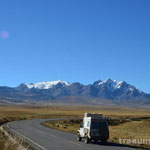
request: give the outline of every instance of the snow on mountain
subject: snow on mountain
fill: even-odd
[[[40,89],[48,89],[52,88],[57,85],[60,84],[64,86],[68,86],[71,84],[65,81],[57,80],[55,81],[48,81],[44,82],[32,83],[25,83],[25,84],[29,89],[33,88]]]
[[[135,87],[126,83],[125,81],[121,81],[119,82],[115,80],[108,79],[103,81],[101,80],[99,80],[95,82],[94,83],[93,85],[97,87],[103,87],[107,88],[110,92],[113,92],[117,90],[121,89],[125,91],[134,91],[135,89]],[[54,87],[59,84],[59,85],[63,86],[67,86],[71,85],[71,84],[65,81],[57,80],[55,81],[49,81],[34,83],[24,83],[24,85],[30,89],[34,88],[39,89],[49,89]]]
[[[0,87],[0,99],[5,100],[3,99],[9,100],[7,99],[14,101],[24,101],[29,100],[38,101],[43,100],[41,101],[48,100],[53,100],[57,98],[70,96],[81,97],[103,98],[109,100],[114,100],[112,101],[119,100],[123,100],[123,102],[127,103],[129,102],[125,100],[132,100],[135,105],[137,101],[138,102],[141,102],[141,99],[146,104],[150,104],[150,95],[140,91],[136,87],[129,84],[124,81],[119,82],[115,80],[108,79],[103,81],[100,80],[96,81],[92,84],[85,85],[76,82],[71,84],[65,81],[58,80],[56,81],[52,81],[33,83],[25,83],[21,84],[17,87],[12,88],[8,87]],[[46,90],[46,89],[50,89],[51,90]]]
[[[99,80],[98,86],[106,86],[108,90],[112,92],[118,89],[124,88],[123,87],[123,85],[125,89],[129,91],[133,91],[135,88],[135,87],[130,85],[123,81],[119,81],[119,82],[115,80],[107,79],[108,80],[100,81]]]

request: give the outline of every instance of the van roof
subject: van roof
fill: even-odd
[[[86,113],[85,112],[84,117],[91,117],[93,119],[102,119],[103,117],[102,113],[95,114],[93,113]]]

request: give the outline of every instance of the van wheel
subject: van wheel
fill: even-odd
[[[100,141],[104,144],[106,144],[107,143],[107,139],[103,139]]]
[[[87,135],[85,138],[85,143],[88,144],[90,140],[89,139]]]
[[[79,133],[77,135],[77,141],[81,141],[82,139]]]
[[[98,140],[94,140],[94,144],[97,144]]]

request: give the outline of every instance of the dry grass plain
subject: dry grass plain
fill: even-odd
[[[9,121],[18,120],[28,119],[41,118],[83,118],[83,114],[86,112],[95,113],[102,113],[106,116],[108,116],[113,119],[121,120],[135,118],[150,117],[150,109],[132,108],[111,107],[107,106],[108,107],[102,106],[62,106],[55,105],[51,106],[0,106],[0,123],[2,124]],[[124,123],[117,125],[110,126],[110,141],[117,142],[118,142],[118,138],[139,138],[137,137],[144,138],[150,138],[150,121],[146,120],[141,120],[143,121],[133,121]],[[66,126],[65,129],[69,131],[74,132],[79,128],[79,123],[75,123],[73,124],[68,124],[66,129]],[[2,136],[0,136],[0,150],[3,148],[4,150],[4,141],[2,140]],[[150,145],[143,145],[147,147]]]
[[[114,125],[111,123],[113,123],[113,119],[109,126],[110,134],[109,142],[111,142],[122,144],[134,146],[142,148],[150,149],[150,119],[143,119],[145,120],[133,121],[131,120],[129,121]],[[80,126],[81,122],[77,120],[70,120],[66,121],[62,121],[48,122],[49,121],[42,123],[42,124],[48,127],[60,130],[67,132],[69,132],[76,133]],[[128,143],[130,139],[132,140],[136,140],[138,142],[134,143]],[[141,143],[142,141],[141,142],[142,138],[144,140],[148,139],[147,144],[145,141],[145,144]],[[121,143],[119,141],[119,139],[125,139],[125,141],[121,141]]]

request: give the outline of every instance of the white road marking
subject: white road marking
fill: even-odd
[[[48,150],[46,149],[37,143],[33,141],[27,137],[18,132],[13,129],[9,127],[8,123],[7,122],[7,127],[11,130],[20,135],[24,138],[28,140],[32,143],[34,144],[43,150]]]

